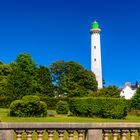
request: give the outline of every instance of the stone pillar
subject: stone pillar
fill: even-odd
[[[135,134],[136,130],[130,130],[130,138],[131,140],[135,140]]]
[[[43,134],[44,130],[37,130],[37,140],[43,140]]]
[[[111,131],[107,130],[104,130],[103,136],[103,140],[109,140],[109,132]]]
[[[26,130],[27,136],[27,140],[32,140],[32,136],[33,130]]]
[[[83,140],[83,138],[84,130],[78,130],[78,140]]]
[[[128,130],[121,130],[121,136],[122,140],[127,140],[127,137],[126,137]]]
[[[53,140],[53,136],[54,130],[48,130],[48,140]]]
[[[12,130],[0,130],[0,140],[4,140],[8,139],[9,140],[13,140],[13,135],[14,131]]]
[[[118,140],[118,135],[119,131],[117,130],[113,130],[113,140]]]
[[[88,140],[102,140],[103,139],[102,136],[102,129],[90,129],[89,128],[88,133],[87,135],[89,136],[87,136]]]
[[[59,138],[59,140],[63,140],[64,138],[64,130],[58,130]]]
[[[74,130],[68,130],[69,136],[69,140],[74,140],[74,136],[73,133],[74,135]]]
[[[17,130],[15,131],[16,135],[16,140],[22,140],[22,136],[23,130]]]

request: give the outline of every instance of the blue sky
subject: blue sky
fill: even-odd
[[[38,64],[49,66],[53,62],[57,60],[76,61],[83,65],[86,69],[90,69],[90,35],[89,31],[91,26],[91,23],[95,20],[99,22],[100,27],[102,30],[101,36],[102,54],[103,76],[106,82],[106,85],[115,85],[120,86],[124,84],[124,82],[129,81],[133,83],[137,80],[140,82],[140,64],[139,60],[140,44],[140,1],[138,0],[94,0],[0,0],[0,60],[7,64],[14,60],[20,53],[24,52],[28,52],[36,62]]]

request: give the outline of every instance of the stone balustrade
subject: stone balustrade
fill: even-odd
[[[0,140],[22,140],[23,134],[25,134],[27,140],[140,140],[140,123],[0,123],[1,138]],[[33,133],[35,135],[35,139],[33,135]],[[57,133],[57,137],[55,136]],[[46,133],[46,135],[43,134]]]

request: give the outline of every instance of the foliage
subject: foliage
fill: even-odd
[[[58,114],[67,114],[69,110],[69,106],[67,102],[65,101],[61,101],[61,100],[57,103],[56,108],[57,115]]]
[[[139,115],[140,115],[139,111],[140,113],[140,87],[139,87],[136,92],[136,93],[132,98],[131,103],[131,107],[134,111],[135,109],[136,114]]]
[[[56,108],[57,103],[60,101],[64,101],[69,102],[69,98],[67,97],[56,97],[58,98],[46,96],[44,97],[45,96],[40,96],[41,101],[43,101],[47,104],[47,108],[51,110],[55,110]]]
[[[7,82],[7,86],[6,88],[7,92],[6,96],[10,97],[11,98],[10,100],[12,101],[17,99],[21,99],[23,96],[33,94],[33,87],[35,71],[35,66],[36,66],[30,55],[26,53],[22,53],[24,54],[20,54],[15,61],[16,62],[12,62],[10,65],[12,69],[10,74],[8,75]]]
[[[125,99],[113,98],[93,98],[89,97],[91,98],[75,98],[71,99],[69,104],[70,106],[70,110],[74,115],[79,116],[95,116],[105,118],[121,119],[127,116],[128,108],[127,101]]]
[[[16,100],[11,103],[10,108],[10,116],[26,117],[32,117],[36,116],[39,117],[43,117],[47,115],[47,107],[45,103],[39,100],[41,99],[37,96],[29,95],[28,96],[24,96],[21,100]]]
[[[50,67],[50,70],[53,77],[53,81],[55,85],[56,89],[56,93],[59,95],[71,97],[81,96],[79,97],[86,96],[90,90],[95,91],[97,90],[97,82],[95,78],[95,75],[90,71],[85,70],[80,64],[72,61],[68,62],[60,61],[56,61],[58,62],[54,62]]]
[[[0,99],[0,108],[9,108],[11,101],[7,98],[9,97],[3,96],[1,96]]]
[[[10,65],[12,69],[7,79],[6,96],[10,97],[11,102],[12,101],[17,99],[21,99],[23,96],[28,95],[43,95],[54,96],[53,92],[54,88],[52,82],[52,78],[50,74],[50,72],[48,68],[44,66],[37,67],[35,63],[32,59],[30,55],[26,53],[23,53],[18,56],[15,61],[10,64]]]
[[[107,97],[120,98],[120,93],[121,91],[117,88],[119,87],[117,87],[113,85],[114,86],[109,86],[101,89],[95,93],[95,92],[90,94],[90,96],[97,97],[97,96],[100,97]]]
[[[36,65],[32,58],[31,57],[28,53],[22,53],[18,56],[17,57],[15,61],[15,65],[18,65],[21,69],[21,71],[23,71],[29,74],[34,75],[35,71]]]
[[[5,97],[6,91],[7,80],[7,76],[11,73],[11,69],[10,65],[5,65],[7,64],[0,63],[0,97]]]
[[[40,93],[42,95],[46,95],[51,97],[54,96],[53,90],[54,92],[54,87],[52,83],[52,78],[50,72],[48,68],[44,66],[40,66],[40,67],[36,69],[36,72],[35,79],[37,83],[37,85],[36,92]]]
[[[18,67],[13,67],[12,69],[12,73],[8,76],[7,87],[7,96],[11,97],[11,100],[20,99],[23,97],[23,96],[32,94],[32,83],[33,77],[27,73],[23,71],[21,71],[21,68],[17,66]]]

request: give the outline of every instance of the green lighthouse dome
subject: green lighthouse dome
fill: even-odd
[[[99,28],[99,26],[98,22],[94,21],[92,24],[92,28],[95,29]]]

